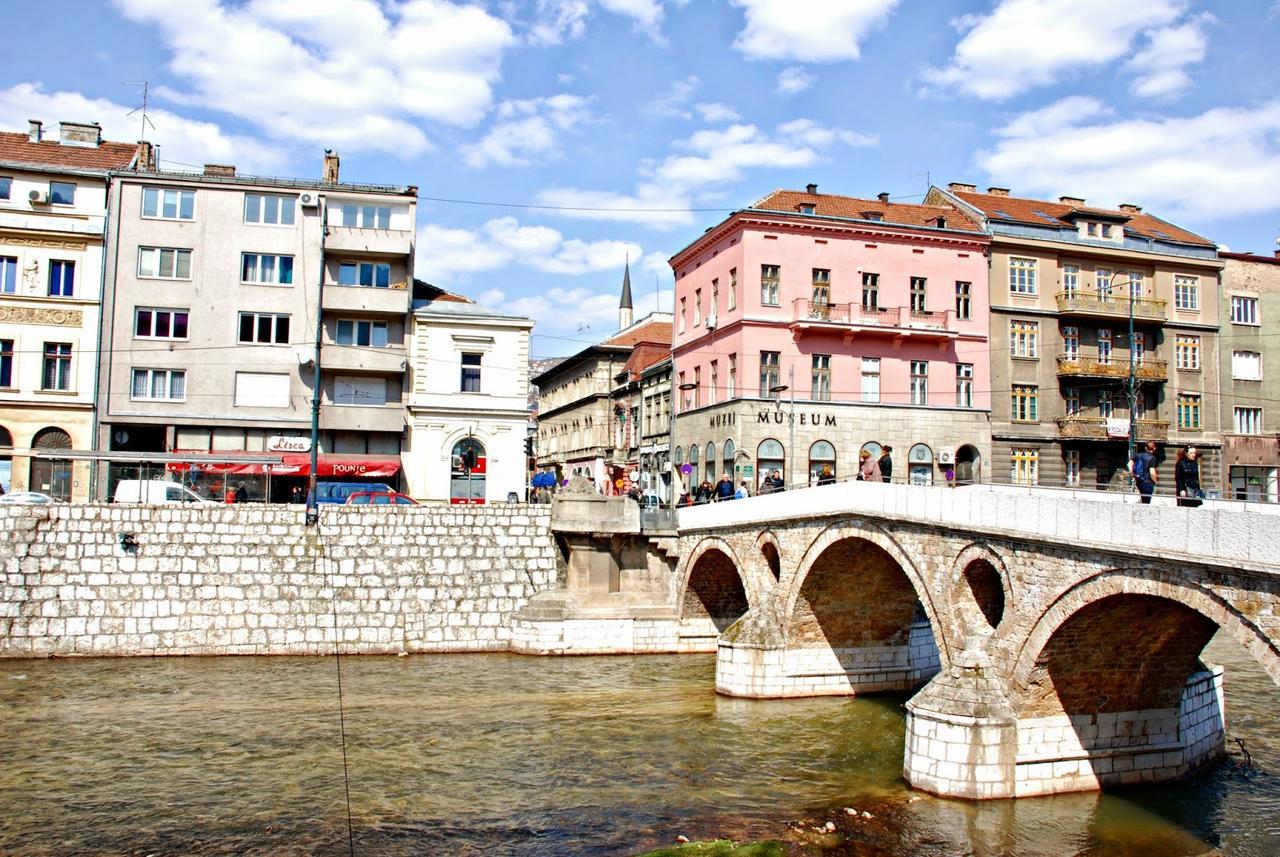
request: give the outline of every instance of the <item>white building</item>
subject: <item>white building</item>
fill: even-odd
[[[489,503],[509,500],[512,495],[524,501],[528,479],[525,443],[528,422],[529,346],[533,320],[491,311],[465,298],[419,283],[415,296],[424,296],[427,300],[416,300],[410,330],[410,388],[407,400],[409,439],[403,458],[406,491],[420,501],[447,503]]]

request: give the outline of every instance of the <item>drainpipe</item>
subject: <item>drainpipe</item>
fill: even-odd
[[[318,524],[318,505],[317,482],[318,460],[319,422],[321,392],[321,358],[323,327],[323,297],[325,278],[325,240],[327,236],[327,198],[320,197],[320,232],[319,277],[316,311],[315,336],[313,363],[313,387],[311,409],[311,435],[310,458],[306,513],[306,525],[311,526]]]

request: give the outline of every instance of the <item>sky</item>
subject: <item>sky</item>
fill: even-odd
[[[1280,0],[376,0],[4,0],[9,45],[0,60],[0,129],[26,131],[28,119],[98,121],[109,139],[135,141],[141,133],[142,80],[150,84],[147,137],[159,145],[162,168],[189,170],[206,163],[235,163],[240,173],[319,179],[324,148],[341,154],[343,181],[419,186],[416,276],[497,309],[535,319],[533,355],[566,356],[615,332],[623,264],[630,260],[637,315],[671,308],[673,279],[667,259],[717,222],[778,188],[800,189],[812,181],[825,193],[919,201],[929,186],[962,181],[1047,200],[1070,194],[1100,205],[1131,203],[1236,250],[1271,254],[1280,229]]]

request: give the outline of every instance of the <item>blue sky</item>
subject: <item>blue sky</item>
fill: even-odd
[[[242,173],[318,177],[324,147],[340,152],[344,180],[420,186],[418,276],[493,306],[535,318],[535,356],[568,354],[613,332],[623,260],[630,257],[638,312],[670,308],[672,278],[666,259],[726,214],[776,189],[816,182],[824,192],[918,198],[932,181],[1004,186],[1027,196],[1076,195],[1098,204],[1131,202],[1238,250],[1271,253],[1280,225],[1280,0],[622,0],[6,0],[10,45],[0,63],[0,127],[25,131],[27,118],[97,120],[111,139],[137,139],[138,80],[151,82],[152,138],[167,168],[234,162]]]

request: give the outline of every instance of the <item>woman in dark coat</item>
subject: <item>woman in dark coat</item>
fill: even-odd
[[[1177,506],[1196,507],[1201,505],[1202,492],[1200,482],[1200,473],[1198,457],[1198,451],[1194,445],[1189,445],[1182,448],[1177,454],[1174,471]]]

